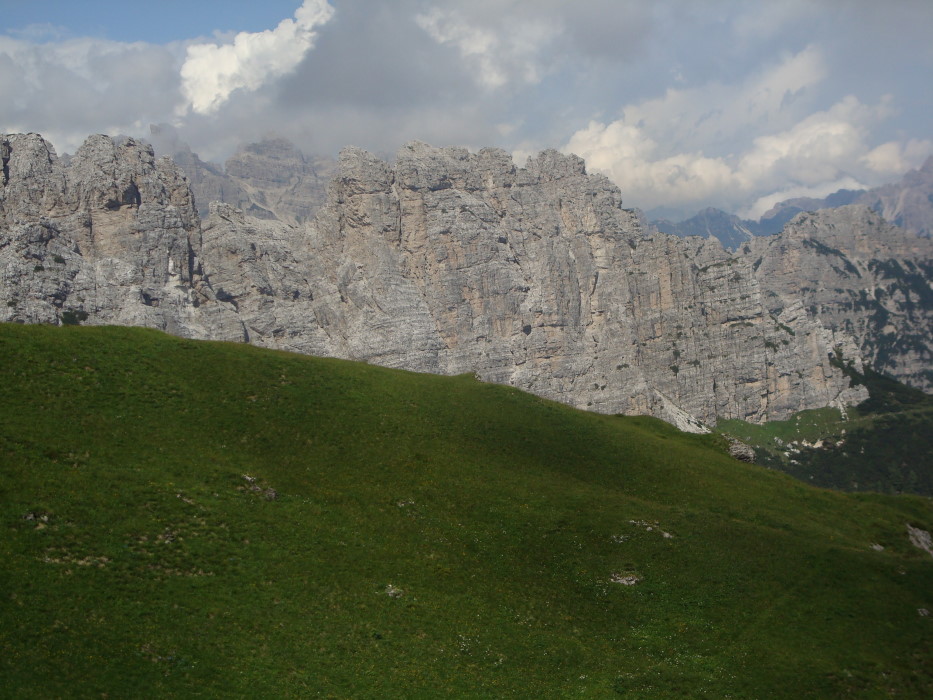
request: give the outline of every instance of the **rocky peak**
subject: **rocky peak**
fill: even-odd
[[[200,216],[205,219],[209,215],[210,203],[216,201],[228,203],[256,218],[282,221],[293,225],[310,220],[323,203],[327,183],[335,164],[331,158],[309,158],[286,139],[271,137],[256,143],[246,144],[227,160],[224,166],[203,161],[182,141],[171,126],[162,124],[150,126],[151,137],[160,152],[171,156],[176,163],[188,176]]]
[[[525,168],[543,181],[549,181],[586,175],[585,163],[582,158],[572,154],[568,155],[552,149],[548,149],[535,156],[529,158]]]
[[[9,177],[2,196],[2,277],[5,299],[1,320],[28,322],[71,322],[82,319],[100,323],[155,326],[183,335],[204,335],[189,318],[198,304],[211,302],[210,288],[194,289],[201,285],[195,248],[200,246],[199,220],[185,175],[168,158],[155,159],[152,147],[132,139],[115,140],[103,135],[90,136],[66,166],[62,165],[47,142],[32,134],[3,137],[9,145]]]
[[[313,170],[304,158],[303,154],[288,141],[280,138],[270,138],[257,143],[252,143],[243,147],[226,161],[225,170],[228,175],[248,181],[258,188],[278,187],[288,184],[292,177],[313,174]]]
[[[341,186],[343,193],[350,195],[385,191],[389,188],[394,180],[394,175],[387,163],[365,150],[357,147],[348,147],[341,150],[333,181]]]
[[[5,219],[13,219],[17,217],[39,217],[48,212],[59,210],[64,193],[64,178],[61,164],[52,145],[37,134],[20,134],[0,135],[0,158],[2,162],[2,189],[0,193],[0,211]]]
[[[933,305],[930,291],[933,274],[933,240],[908,233],[887,222],[874,209],[862,204],[798,214],[779,235],[753,239],[743,249],[747,258],[754,259],[758,282],[766,291],[769,308],[775,313],[792,302],[800,304],[826,327],[850,339],[854,346],[849,353],[857,352],[877,369],[924,390],[931,387],[930,369],[933,364],[929,333],[933,325]]]
[[[223,200],[243,209],[260,218],[276,219],[293,225],[310,220],[323,203],[327,181],[333,167],[332,162],[321,159],[314,162],[307,158],[289,141],[279,138],[270,138],[257,143],[245,145],[225,162],[225,177],[234,187],[222,188],[220,194],[224,196]],[[236,198],[226,196],[227,189]]]
[[[863,396],[828,359],[840,347],[847,358],[871,357],[914,377],[930,364],[921,285],[929,285],[929,250],[863,207],[799,217],[784,234],[749,241],[734,255],[709,239],[681,238],[645,231],[636,213],[622,208],[621,192],[604,177],[587,174],[582,159],[546,151],[519,169],[505,151],[431,147],[418,141],[402,147],[393,166],[358,147],[344,149],[315,218],[302,224],[255,218],[231,204],[214,204],[203,224],[196,218],[186,180],[175,165],[138,143],[92,137],[66,167],[39,140],[11,136],[0,140],[9,143],[9,182],[4,186],[0,299],[5,320],[63,322],[67,313],[85,315],[86,322],[148,325],[189,336],[244,340],[266,346],[438,373],[469,372],[583,408],[610,413],[651,413],[693,430],[720,417],[779,418],[804,408],[857,402]],[[255,188],[255,181],[239,178],[250,205],[281,206],[294,181]],[[288,161],[290,148],[274,144],[244,160]],[[888,337],[918,339],[912,350],[877,339]],[[20,167],[42,173],[42,183],[25,184]],[[26,198],[8,196],[23,183]],[[18,166],[30,143],[32,161]]]

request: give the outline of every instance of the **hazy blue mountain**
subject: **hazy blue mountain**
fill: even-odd
[[[786,224],[800,213],[855,204],[866,204],[890,222],[912,233],[927,237],[933,236],[933,155],[917,170],[908,171],[898,182],[867,190],[840,189],[824,198],[801,197],[789,199],[776,204],[758,220],[743,219],[720,209],[708,208],[678,223],[663,217],[650,222],[662,232],[683,237],[694,236],[718,239],[726,249],[735,250],[752,236],[765,236],[780,233]]]

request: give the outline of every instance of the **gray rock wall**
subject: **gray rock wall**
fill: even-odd
[[[0,195],[0,320],[27,323],[59,323],[85,320],[89,323],[150,326],[188,337],[243,337],[236,314],[226,305],[217,303],[201,275],[196,250],[200,248],[200,223],[185,177],[169,159],[155,160],[151,149],[129,139],[117,144],[107,136],[91,136],[66,166],[62,165],[51,146],[36,134],[0,136],[9,157],[6,180]]]
[[[765,418],[786,416],[791,410],[859,399],[827,359],[837,344],[845,344],[850,355],[858,353],[849,339],[837,338],[798,304],[772,315],[750,260],[727,252],[714,242],[644,234],[635,213],[622,208],[618,189],[601,176],[587,176],[582,160],[549,151],[517,169],[506,152],[488,148],[476,154],[413,143],[400,150],[394,168],[360,149],[345,149],[317,221],[302,229],[255,221],[227,207],[215,207],[205,226],[204,271],[216,289],[237,289],[236,301],[253,342],[299,351],[348,357],[395,367],[451,374],[470,371],[489,381],[506,383],[583,408],[613,413],[651,413],[686,426],[687,416],[709,422],[719,417]],[[256,259],[250,246],[275,241],[275,249]],[[224,240],[227,252],[221,255],[207,243]],[[287,282],[288,289],[272,290],[271,279]]]
[[[876,369],[927,391],[933,386],[931,339],[933,332],[933,240],[911,234],[887,222],[865,204],[800,214],[787,225],[781,235],[754,239],[742,249],[745,257],[755,259],[756,273],[766,294],[765,301],[771,312],[776,313],[792,304],[802,304],[808,315],[852,339],[864,359]]]
[[[619,190],[602,176],[587,175],[581,159],[547,150],[519,169],[504,150],[484,149],[478,153],[414,143],[402,148],[393,167],[359,148],[344,150],[315,219],[300,225],[251,217],[229,204],[214,203],[203,223],[198,220],[187,181],[176,166],[140,143],[92,136],[66,167],[39,136],[0,137],[9,152],[0,199],[0,320],[52,323],[68,321],[146,325],[189,337],[237,340],[304,353],[359,359],[381,365],[448,374],[468,372],[584,408],[611,413],[651,413],[686,428],[722,417],[760,420],[785,417],[792,411],[864,399],[828,361],[837,347],[849,358],[884,359],[889,370],[916,378],[930,367],[928,313],[904,284],[929,285],[929,249],[861,208],[796,221],[783,235],[753,240],[733,255],[712,240],[673,237],[644,230],[635,211],[623,209]],[[895,300],[879,336],[878,308],[849,303],[865,284]],[[878,339],[907,329],[922,339],[909,351]],[[895,261],[912,276],[889,273]]]

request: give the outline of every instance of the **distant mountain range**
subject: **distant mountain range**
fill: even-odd
[[[855,204],[866,204],[888,221],[914,234],[929,238],[933,232],[933,155],[917,170],[910,171],[898,182],[867,190],[840,190],[824,198],[794,198],[779,203],[757,220],[742,219],[720,209],[708,208],[689,218],[676,223],[665,219],[650,222],[661,232],[681,236],[696,236],[718,239],[726,249],[735,250],[754,236],[767,236],[779,233],[798,213]]]

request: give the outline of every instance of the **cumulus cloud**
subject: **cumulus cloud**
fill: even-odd
[[[435,7],[428,11],[415,15],[415,22],[436,41],[441,44],[450,44],[457,48],[460,54],[474,69],[478,82],[488,88],[501,88],[513,79],[534,84],[542,79],[542,69],[538,57],[552,39],[559,34],[559,28],[553,24],[537,19],[526,20],[497,29],[468,21],[459,11]]]
[[[0,36],[0,93],[4,96],[0,106],[0,130],[11,132],[40,132],[62,151],[72,151],[91,133],[141,133],[151,121],[162,120],[178,98],[178,56],[174,48],[140,43],[125,43],[99,39],[79,38],[52,43],[39,43]]]
[[[575,133],[562,150],[582,156],[590,169],[604,173],[621,188],[626,200],[646,209],[664,205],[679,206],[694,204],[735,183],[735,173],[723,159],[706,157],[701,152],[681,153],[665,156],[661,154],[659,143],[651,137],[646,129],[618,120],[608,124],[593,121],[585,128]]]
[[[305,0],[292,19],[283,19],[275,29],[252,33],[240,32],[230,44],[195,44],[188,47],[186,60],[181,68],[182,92],[186,100],[179,112],[184,115],[189,109],[201,114],[212,114],[227,101],[235,90],[254,91],[271,79],[277,78],[294,70],[313,46],[317,34],[315,29],[329,21],[335,12],[326,0]]]
[[[717,84],[668,91],[663,97],[623,107],[621,119],[606,123],[594,120],[571,136],[563,149],[584,157],[592,169],[603,172],[618,184],[629,201],[643,208],[669,207],[683,209],[710,204],[757,217],[782,198],[793,196],[824,196],[842,187],[857,188],[917,166],[933,149],[931,142],[916,139],[907,144],[893,142],[872,146],[871,130],[894,113],[890,95],[869,106],[850,94],[824,110],[812,111],[812,100],[805,95],[827,77],[820,51],[809,47],[737,86]]]
[[[868,152],[862,157],[861,162],[868,168],[880,174],[895,176],[915,167],[933,153],[933,141],[922,139],[910,139],[905,142],[890,141],[880,145]]]

